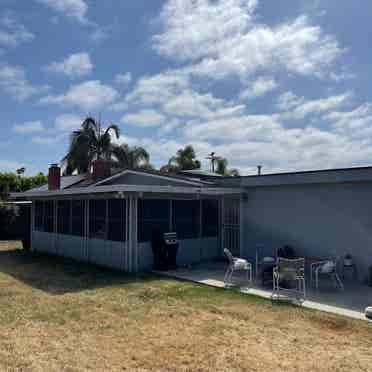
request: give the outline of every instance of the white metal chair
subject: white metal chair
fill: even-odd
[[[337,286],[342,290],[344,290],[344,286],[337,271],[338,265],[338,258],[332,258],[330,259],[324,260],[312,263],[310,269],[311,280],[312,284],[315,280],[315,288],[318,289],[319,287],[319,276],[327,276],[332,278]]]
[[[225,247],[224,252],[224,253],[228,260],[228,265],[224,278],[224,284],[226,285],[231,284],[232,277],[234,272],[237,271],[246,271],[247,279],[247,281],[251,283],[252,281],[252,264],[246,260],[241,258],[234,257],[230,251],[226,248]]]
[[[306,297],[305,270],[305,258],[289,259],[278,257],[277,262],[277,266],[273,270],[273,295],[279,298],[280,295],[280,291],[284,291],[287,293],[301,294],[304,300]],[[296,284],[293,288],[289,285],[294,283]],[[285,287],[282,284],[287,283]]]

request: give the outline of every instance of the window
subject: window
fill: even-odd
[[[34,229],[37,231],[44,231],[43,222],[44,206],[44,202],[42,201],[36,201],[35,203],[34,214],[35,212],[34,221]]]
[[[140,242],[151,241],[152,236],[154,231],[159,231],[163,233],[169,231],[170,213],[169,200],[155,199],[138,199],[138,239]]]
[[[115,241],[126,241],[126,201],[122,199],[109,199],[108,202],[108,240]]]
[[[212,199],[206,199],[202,201],[202,236],[209,237],[218,236],[219,232],[219,204],[218,200]]]
[[[177,233],[180,239],[192,238],[196,238],[199,236],[200,214],[200,200],[174,200],[172,204],[173,204],[173,228]]]
[[[58,201],[57,206],[58,215],[57,222],[57,232],[60,234],[70,234],[70,208],[71,202],[68,200],[64,200],[62,201]]]
[[[71,234],[77,236],[84,236],[85,234],[85,201],[83,200],[72,200],[71,203]]]
[[[89,200],[89,234],[90,238],[105,239],[106,235],[106,200],[97,199],[95,200]]]

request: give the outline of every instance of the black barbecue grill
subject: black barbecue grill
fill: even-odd
[[[178,250],[179,245],[176,232],[169,232],[163,234],[164,243],[166,248],[165,250],[167,253],[167,268],[170,269],[176,269],[177,265],[177,261],[176,261]]]
[[[154,269],[159,270],[163,270],[176,269],[177,265],[176,259],[179,245],[176,232],[161,233],[158,229],[157,231],[153,231],[152,240],[152,246],[154,261]]]

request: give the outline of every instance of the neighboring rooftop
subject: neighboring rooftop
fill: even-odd
[[[203,177],[222,177],[221,175],[213,172],[200,169],[194,169],[190,170],[182,170],[177,173],[179,175],[191,175]]]
[[[303,171],[289,172],[242,176],[224,178],[223,184],[228,186],[239,185],[243,187],[275,186],[284,185],[307,184],[330,183],[361,182],[372,182],[372,166],[366,166],[364,167],[355,167],[343,168],[327,169]]]

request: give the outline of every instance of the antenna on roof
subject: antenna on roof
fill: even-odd
[[[262,165],[259,165],[257,166],[258,172],[259,177],[261,175]]]
[[[211,164],[211,170],[214,174],[215,170],[215,164],[216,160],[218,160],[222,158],[220,157],[215,155],[215,152],[211,152],[205,159],[210,160]]]

